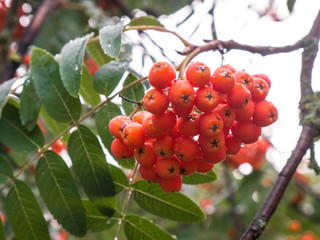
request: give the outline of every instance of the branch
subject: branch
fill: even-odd
[[[246,240],[257,239],[263,232],[269,220],[275,211],[291,179],[297,167],[300,163],[305,153],[313,142],[313,137],[316,131],[316,126],[313,124],[305,124],[302,129],[299,139],[295,148],[287,162],[287,163],[279,174],[278,178],[262,207],[251,223],[249,227],[243,235],[241,240]],[[311,74],[315,58],[318,51],[318,44],[320,36],[320,10],[308,35],[300,41],[303,45],[304,49],[302,56],[302,65],[300,77],[301,87],[301,99],[313,93],[311,86]]]
[[[303,128],[299,139],[295,149],[292,153],[285,166],[279,174],[278,178],[262,207],[256,216],[253,220],[251,224],[242,237],[241,240],[246,240],[257,239],[261,235],[265,228],[269,220],[275,211],[289,183],[296,169],[305,153],[308,149],[310,145],[313,140],[314,128],[311,126],[306,125]]]
[[[56,8],[60,1],[61,0],[44,0],[38,9],[31,22],[27,29],[25,29],[24,33],[20,40],[18,47],[17,53],[21,56],[22,56],[27,52],[28,48],[32,43],[41,27],[51,11]],[[21,62],[11,61],[6,65],[6,70],[1,77],[0,81],[0,85],[1,83],[10,79],[13,78],[17,68],[19,67],[20,63]]]

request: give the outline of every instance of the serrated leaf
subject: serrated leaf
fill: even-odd
[[[36,126],[38,117],[40,110],[41,104],[36,94],[36,93],[32,79],[29,76],[25,81],[23,86],[23,90],[20,97],[20,116],[22,124],[30,131],[31,130]]]
[[[108,96],[109,96],[117,86],[128,67],[128,62],[126,61],[114,61],[104,65],[98,69],[93,78],[93,85],[96,91],[101,94]]]
[[[80,90],[80,94],[87,103],[94,107],[99,104],[101,99],[100,98],[99,94],[96,91],[93,86],[93,78],[85,66],[83,66],[81,83]]]
[[[17,79],[15,78],[12,79],[4,82],[5,83],[0,84],[0,117],[1,119],[2,110],[6,103],[8,98],[8,96],[14,83],[15,83]]]
[[[125,26],[136,26],[145,25],[158,26],[163,27],[163,26],[159,21],[158,19],[152,16],[143,16],[141,17],[133,18],[130,23]]]
[[[0,240],[5,240],[6,239],[5,232],[2,220],[0,217]]]
[[[34,47],[31,54],[31,73],[36,91],[39,99],[50,116],[55,120],[59,122],[66,122],[75,121],[79,118],[81,111],[81,104],[79,99],[71,96],[64,87],[60,76],[59,69],[59,65],[52,56],[46,51],[40,48]]]
[[[81,81],[81,77],[83,61],[84,56],[87,42],[93,36],[93,32],[81,38],[77,38],[68,42],[68,43],[64,45],[61,51],[60,66],[60,73],[62,81],[66,89],[72,97],[77,97],[80,89]]]
[[[2,184],[6,183],[9,179],[13,177],[13,169],[12,167],[5,156],[1,154],[0,155],[0,184]]]
[[[111,164],[109,164],[111,174],[114,182],[115,188],[115,192],[118,193],[122,191],[123,189],[128,187],[129,185],[128,177],[126,175],[121,169]]]
[[[170,219],[175,221],[189,223],[193,222],[197,222],[205,219],[207,217],[205,215],[196,203],[182,193],[165,193],[158,184],[150,183],[144,180],[134,183],[133,186],[134,196],[136,201],[140,207],[149,212],[160,217]]]
[[[41,116],[44,123],[48,129],[54,136],[58,136],[61,133],[68,128],[69,124],[65,123],[58,122],[56,121],[52,118],[51,117],[44,108],[41,108],[40,113]],[[65,136],[61,139],[66,143],[68,141],[70,134],[68,133],[64,135]]]
[[[293,8],[295,4],[296,0],[287,0],[287,6],[290,13],[293,11]]]
[[[204,174],[196,172],[193,173],[193,174],[186,176],[182,176],[183,182],[183,183],[188,184],[195,185],[207,183],[215,181],[218,178],[216,173],[213,171],[209,171],[209,172]]]
[[[124,230],[127,238],[130,240],[160,240],[158,239],[165,240],[176,240],[173,237],[158,226],[153,223],[147,219],[145,218],[134,215],[126,215],[125,218]]]
[[[21,152],[30,152],[42,147],[44,144],[44,137],[39,127],[36,125],[32,131],[28,131],[21,123],[19,113],[19,109],[12,105],[13,104],[8,103],[4,108],[2,113],[2,117],[0,120],[0,140],[6,145],[16,151]]]
[[[106,26],[99,30],[100,43],[104,52],[104,53],[113,58],[117,58],[120,52],[122,37],[122,32],[123,24],[124,23],[120,22],[115,25],[110,25]]]
[[[98,232],[107,230],[113,226],[118,220],[118,218],[112,217],[107,217],[98,211],[98,210],[91,202],[87,200],[83,200],[83,204],[85,208],[86,212],[87,224],[88,230],[92,231],[93,232]]]
[[[145,92],[143,85],[140,83],[139,83],[131,87],[123,92],[122,91],[122,95],[126,98],[135,102],[138,102],[142,100],[140,99],[143,99]],[[122,106],[124,110],[127,115],[130,115],[137,106],[137,104],[130,102],[127,100],[123,98],[122,99]],[[135,75],[131,74],[129,74],[124,82],[123,87],[127,86],[128,85],[138,79]]]
[[[68,167],[64,160],[56,153],[52,151],[46,151],[40,159],[36,168],[36,181],[40,194],[49,210],[57,221],[70,233],[76,236],[84,236],[86,232],[86,219],[85,210],[79,193],[76,184]]]
[[[100,42],[96,41],[92,42],[90,42],[87,46],[87,48],[91,56],[99,66],[101,66],[109,62],[114,59],[109,56],[105,54],[100,44]]]
[[[69,139],[68,146],[68,151],[73,164],[73,169],[81,184],[84,190],[88,197],[92,200],[99,198],[110,197],[115,196],[115,188],[113,182],[112,176],[110,172],[109,165],[107,164],[105,155],[97,138],[86,126],[80,125],[77,130],[72,133]],[[107,201],[106,203],[106,208],[109,208]],[[100,211],[104,210],[99,208],[99,212]]]
[[[37,200],[29,186],[25,183],[16,179],[6,198],[5,203],[6,211],[9,222],[12,229],[15,234],[16,239],[21,240],[50,240],[48,226],[43,216],[41,209]]]
[[[111,102],[109,102],[99,110],[96,115],[95,120],[95,125],[97,129],[99,135],[104,145],[108,150],[110,154],[112,154],[111,149],[111,144],[113,140],[113,136],[111,134],[108,127],[109,123],[110,120],[114,117],[122,114],[120,108],[115,104]]]

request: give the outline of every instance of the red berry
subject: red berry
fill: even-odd
[[[195,92],[191,84],[187,81],[181,80],[183,81],[178,81],[171,86],[169,90],[168,96],[170,101],[175,107],[184,109],[192,107],[194,105],[195,93]]]
[[[146,137],[152,139],[157,138],[164,135],[165,133],[161,131],[160,130],[155,128],[152,121],[152,115],[150,114],[145,117],[142,123],[142,127]]]
[[[214,164],[212,164],[207,161],[202,157],[204,156],[202,156],[198,158],[198,163],[197,172],[202,173],[206,173],[210,171],[211,171],[214,166]]]
[[[213,153],[204,153],[203,156],[204,160],[211,164],[216,164],[224,160],[226,157],[227,152],[226,151],[226,147],[223,147],[220,151]]]
[[[220,134],[222,131],[224,127],[224,125],[223,121],[221,117],[218,113],[212,112],[210,113],[206,113],[202,115],[201,116],[199,120],[199,133],[202,135],[209,137],[215,136]]]
[[[136,159],[139,164],[144,166],[145,167],[152,167],[155,163],[157,159],[157,156],[153,149],[152,143],[148,142],[145,142],[145,143],[142,147],[134,149],[134,155]]]
[[[253,101],[257,102],[265,99],[268,93],[269,89],[268,85],[265,80],[261,79],[263,78],[253,77],[254,83],[254,87],[252,91],[251,92],[251,97]]]
[[[200,134],[199,137],[199,145],[201,149],[204,153],[216,153],[220,151],[225,145],[225,140],[224,133],[222,133],[220,134],[212,137],[208,137]]]
[[[234,155],[235,155],[240,151],[242,142],[231,134],[230,134],[226,137],[225,141],[225,145],[227,150],[227,154]]]
[[[123,129],[122,138],[123,141],[128,147],[133,148],[138,148],[143,146],[145,141],[145,135],[141,124],[135,122],[131,122]]]
[[[182,175],[190,175],[196,171],[198,166],[198,161],[200,160],[197,158],[195,158],[191,161],[180,161],[180,170],[181,168],[180,173]]]
[[[199,62],[195,61],[197,62],[191,62],[188,66],[186,70],[186,76],[187,80],[191,83],[192,86],[197,87],[202,87],[206,85],[210,82],[211,75],[209,67],[203,63]]]
[[[257,126],[262,127],[268,126],[275,122],[278,118],[278,112],[275,106],[270,102],[266,100],[264,100],[256,103],[255,105],[253,117],[253,121]]]
[[[111,145],[111,151],[114,156],[118,159],[125,159],[130,158],[134,156],[134,150],[133,148],[129,148],[122,140],[115,138],[117,139],[114,139]]]
[[[135,113],[132,118],[132,121],[136,122],[140,124],[142,124],[144,118],[148,115],[149,115],[151,114],[147,111],[140,111],[136,113]]]
[[[60,154],[61,151],[66,149],[66,145],[60,140],[57,140],[52,146],[52,150],[56,152],[58,154]]]
[[[149,83],[154,87],[159,89],[163,89],[168,87],[171,86],[173,81],[176,77],[176,71],[174,67],[170,64],[166,62],[156,62],[151,68],[149,72]]]
[[[153,149],[155,153],[159,156],[163,158],[166,158],[172,156],[174,153],[174,141],[172,137],[168,135],[164,135],[164,136],[157,138],[153,143]]]
[[[198,125],[200,116],[201,115],[194,111],[193,111],[186,117],[180,117],[177,122],[177,129],[182,135],[187,136],[195,136],[199,134]]]
[[[199,147],[198,142],[191,138],[183,136],[177,139],[176,140],[174,146],[174,151],[177,157],[185,161],[190,161],[194,159],[197,155],[199,150]]]
[[[213,74],[211,78],[211,82],[214,89],[215,90],[220,93],[223,94],[225,94],[231,91],[233,88],[235,84],[235,78],[233,74],[229,69],[223,68],[217,68]]]
[[[194,103],[197,108],[201,111],[205,112],[209,112],[213,110],[219,103],[220,102],[220,98],[218,94],[212,87],[206,86],[207,87],[202,87],[197,90],[196,93],[195,101]]]
[[[177,192],[181,191],[182,185],[182,177],[179,175],[172,178],[167,179],[161,178],[159,183],[161,188],[162,188],[164,192],[170,193],[171,192]]]
[[[271,86],[271,81],[269,77],[267,75],[263,74],[254,74],[253,77],[257,77],[261,78],[266,81],[266,83],[268,84],[269,90]]]
[[[122,139],[122,136],[123,130],[131,121],[129,117],[122,115],[118,115],[110,120],[109,125],[109,130],[110,132],[115,138]]]
[[[250,99],[245,107],[241,109],[237,109],[235,110],[236,116],[236,120],[239,121],[249,121],[252,117],[254,113],[255,106],[254,102]]]
[[[239,83],[236,83],[234,87],[227,95],[227,102],[230,107],[234,109],[241,109],[245,107],[248,103],[251,96],[250,91],[243,85]]]
[[[161,114],[168,108],[169,104],[169,99],[167,95],[160,89],[151,89],[145,94],[144,99],[144,103],[146,110],[153,114],[159,115],[160,114]]]
[[[139,168],[140,175],[146,180],[150,182],[158,182],[160,181],[160,177],[159,176],[156,172],[156,170],[155,165],[154,165],[150,167],[146,167],[142,165],[140,165]]]
[[[176,157],[172,156],[173,157],[165,158],[158,158],[158,159],[155,165],[157,174],[162,178],[171,178],[176,176],[179,175],[180,171],[180,165],[179,161]]]
[[[254,85],[252,76],[247,73],[243,70],[242,71],[238,71],[234,73],[235,79],[236,77],[236,82],[243,84],[251,93],[252,90]]]
[[[236,115],[235,110],[230,108],[227,104],[220,104],[215,108],[215,112],[217,112],[220,116],[222,119],[224,123],[224,128],[227,128],[231,126],[235,120]]]
[[[176,115],[172,110],[168,109],[162,114],[158,115],[152,115],[152,122],[155,128],[163,132],[168,132],[172,130],[175,126],[177,121],[177,119]]]
[[[229,64],[226,64],[219,67],[220,68],[225,68],[229,70],[233,73],[237,72],[236,71],[234,67]]]
[[[240,140],[241,142],[246,143],[252,143],[252,141],[254,141],[256,135],[260,132],[261,135],[261,128],[257,126],[251,121],[243,122],[235,121],[231,128],[231,129],[233,136]]]

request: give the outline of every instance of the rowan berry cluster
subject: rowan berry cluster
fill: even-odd
[[[236,71],[231,65],[225,65],[216,69],[212,75],[208,66],[200,62],[191,62],[185,72],[186,80],[180,80],[176,78],[177,74],[175,68],[167,62],[157,62],[152,67],[149,73],[149,81],[153,88],[147,91],[143,100],[146,111],[137,112],[131,119],[123,115],[114,117],[109,123],[109,130],[115,138],[111,146],[111,150],[114,156],[119,159],[135,157],[139,165],[139,171],[143,178],[149,181],[159,183],[165,192],[181,191],[182,181],[181,175],[189,175],[195,172],[205,173],[210,171],[214,165],[224,160],[227,154],[236,155],[240,150],[242,145],[256,142],[261,134],[261,128],[269,125],[276,121],[278,117],[277,110],[271,102],[265,100],[271,84],[270,80],[265,74],[250,75],[244,71]]]

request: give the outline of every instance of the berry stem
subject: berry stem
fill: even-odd
[[[120,234],[122,225],[125,217],[128,206],[128,204],[130,200],[132,192],[132,186],[134,182],[134,180],[138,171],[138,166],[140,165],[136,162],[133,175],[129,180],[129,186],[127,189],[126,195],[125,198],[121,212],[121,217],[119,220],[118,228],[117,229],[116,238],[119,239]]]

